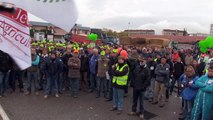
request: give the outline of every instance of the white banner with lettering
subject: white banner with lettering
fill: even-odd
[[[21,8],[32,14],[45,20],[55,25],[56,26],[61,28],[68,32],[70,32],[76,21],[78,16],[77,11],[76,5],[74,0],[2,0],[2,2],[7,2],[15,4],[16,6]]]
[[[25,69],[31,66],[31,58],[30,43],[30,39],[28,21],[28,15],[26,11],[21,9],[17,8],[16,12],[13,14],[8,13],[4,12],[0,12],[0,50],[4,51],[4,52],[9,54],[13,59],[16,63],[21,69]]]

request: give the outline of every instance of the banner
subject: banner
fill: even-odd
[[[21,69],[25,69],[31,66],[31,58],[30,43],[30,39],[28,23],[28,15],[26,11],[22,9],[18,8],[17,8],[16,12],[12,14],[4,12],[0,12],[0,50],[4,51],[4,52],[9,54]]]
[[[2,0],[2,2],[5,2],[12,3],[16,6],[21,8],[34,15],[43,19],[68,32],[70,32],[76,21],[78,16],[77,11],[77,9],[74,0]]]

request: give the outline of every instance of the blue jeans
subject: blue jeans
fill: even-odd
[[[38,76],[38,72],[29,72],[28,70],[27,75],[28,81],[29,83],[27,84],[29,84],[27,89],[31,94],[32,84],[32,80],[34,80],[34,84],[35,92],[38,92],[39,88],[40,88],[39,83]]]
[[[96,79],[96,74],[90,73],[90,89],[91,91],[95,90],[95,84],[97,77]]]
[[[193,105],[193,100],[184,100],[184,104],[183,115],[184,120],[190,120],[190,117]]]
[[[133,101],[132,108],[132,112],[137,112],[137,104],[139,98],[140,109],[140,113],[144,113],[144,91],[138,90],[133,89]]]
[[[48,95],[50,95],[53,85],[55,86],[55,90],[56,94],[59,94],[58,78],[58,74],[54,75],[48,75],[47,77],[47,81],[45,94]]]
[[[106,77],[97,77],[96,81],[97,85],[97,96],[100,96],[100,94],[103,90],[104,92],[104,97],[106,97],[107,88],[107,84]]]
[[[113,88],[113,98],[114,106],[112,107],[115,107],[119,110],[123,110],[124,102],[124,89]]]
[[[58,78],[58,88],[60,93],[62,93],[63,85],[62,87],[63,83],[63,73],[59,73]]]
[[[8,74],[6,73],[8,72],[0,72],[0,95],[2,96],[3,95],[6,88],[5,89],[6,86],[5,85],[6,81],[5,81]]]
[[[72,95],[77,95],[79,90],[79,78],[69,78],[70,80],[71,94]]]

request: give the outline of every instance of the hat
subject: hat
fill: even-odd
[[[56,51],[51,51],[51,55],[54,54],[56,55]]]
[[[118,53],[118,49],[113,49],[113,53]]]
[[[139,56],[138,59],[139,61],[143,61],[147,59],[146,58],[141,56]]]
[[[79,51],[78,50],[74,50],[73,53],[78,53]]]
[[[101,51],[100,55],[103,56],[105,55],[105,51]]]
[[[118,56],[118,60],[120,59],[124,59],[123,60],[125,59],[121,56]]]

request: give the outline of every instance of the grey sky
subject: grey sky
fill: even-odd
[[[86,26],[98,28],[108,28],[119,31],[123,30],[128,28],[128,24],[130,21],[130,29],[154,29],[159,35],[162,29],[182,29],[186,28],[190,32],[196,32],[209,33],[210,29],[210,26],[213,22],[213,0],[76,0],[77,5],[79,13],[79,17],[77,23]],[[30,20],[40,21],[40,20],[30,15]]]

